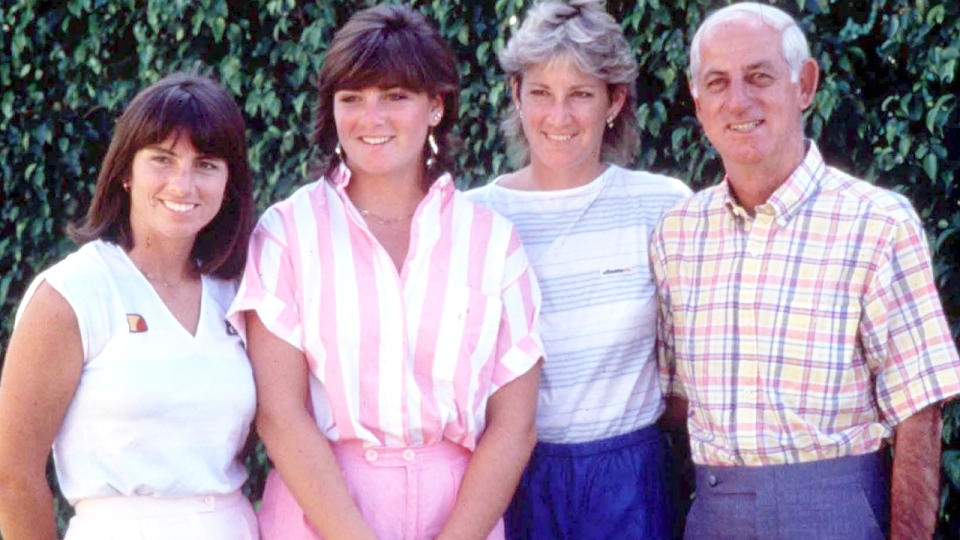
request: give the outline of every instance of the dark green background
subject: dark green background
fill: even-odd
[[[64,226],[84,212],[115,119],[136,91],[174,69],[199,69],[215,74],[236,97],[245,114],[259,209],[281,198],[305,180],[312,152],[307,143],[313,94],[309,79],[318,69],[333,32],[350,14],[371,2],[342,2],[182,0],[119,1],[73,0],[50,2],[5,0],[0,8],[0,166],[3,182],[0,198],[0,344],[6,345],[18,299],[34,274],[76,248],[64,233]],[[924,221],[933,253],[936,279],[956,340],[960,334],[960,212],[956,174],[960,166],[960,138],[957,77],[960,52],[960,7],[956,1],[890,0],[859,1],[797,0],[776,3],[799,18],[823,71],[821,87],[808,118],[808,132],[832,164],[910,197]],[[638,123],[643,139],[636,166],[677,176],[697,188],[717,182],[720,163],[698,129],[686,85],[687,45],[703,15],[725,1],[610,1],[607,8],[619,18],[640,62]],[[496,125],[508,99],[495,56],[528,4],[525,0],[437,0],[412,3],[433,19],[456,49],[463,78],[459,130],[465,144],[458,154],[460,187],[481,184],[508,167]],[[960,539],[960,407],[953,403],[945,408],[943,465],[945,469],[938,536]],[[266,457],[259,450],[250,455],[254,498],[261,488]]]

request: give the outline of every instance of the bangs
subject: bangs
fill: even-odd
[[[364,43],[358,45],[362,52],[355,61],[342,64],[339,69],[329,74],[330,78],[335,81],[334,90],[345,89],[355,90],[368,87],[375,87],[383,89],[400,87],[416,92],[425,92],[432,95],[437,93],[437,85],[428,77],[430,61],[423,56],[423,46],[412,38],[416,37],[408,32],[398,32],[385,28],[368,36]]]
[[[234,154],[235,129],[227,125],[227,119],[218,114],[214,104],[201,102],[201,97],[193,94],[179,87],[171,87],[165,96],[157,100],[143,111],[142,123],[139,129],[133,131],[138,134],[134,143],[134,148],[142,148],[146,146],[163,142],[172,135],[177,139],[186,135],[199,153],[211,156],[226,158]]]

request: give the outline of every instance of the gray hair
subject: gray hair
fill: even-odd
[[[704,35],[712,28],[722,23],[752,15],[760,19],[760,21],[781,33],[781,52],[788,64],[791,82],[797,82],[804,61],[811,57],[807,40],[793,17],[779,8],[754,2],[742,2],[729,5],[714,12],[703,21],[694,35],[690,49],[690,70],[691,92],[694,98],[698,97],[697,78],[700,66],[701,44]]]
[[[572,0],[568,3],[552,0],[539,2],[530,8],[521,26],[498,55],[501,66],[506,73],[508,87],[514,83],[521,84],[525,68],[564,57],[571,58],[581,71],[606,82],[611,92],[613,85],[623,85],[627,99],[611,128],[605,130],[601,152],[602,159],[622,165],[629,165],[635,158],[640,143],[636,123],[637,90],[635,85],[638,74],[638,69],[634,55],[618,23],[605,9],[602,0]],[[530,157],[529,144],[523,132],[519,109],[510,107],[500,127],[507,140],[508,154],[513,164],[519,167],[528,164]]]

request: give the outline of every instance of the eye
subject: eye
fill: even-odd
[[[351,92],[338,92],[334,95],[337,102],[348,104],[359,102],[360,98],[359,94]]]
[[[210,159],[202,159],[198,164],[198,168],[208,171],[215,171],[221,169],[221,164],[220,160]]]
[[[718,92],[723,90],[726,87],[727,79],[719,78],[708,79],[705,85],[708,91],[714,92]]]
[[[387,93],[386,99],[390,101],[400,101],[404,100],[408,98],[407,92],[399,90],[394,90]]]
[[[766,86],[770,84],[774,81],[774,77],[767,73],[761,72],[757,72],[751,74],[748,79],[750,83],[762,86]]]
[[[575,91],[571,94],[573,97],[580,98],[591,98],[595,95],[591,92],[586,90],[577,90],[579,91]]]
[[[155,154],[151,156],[150,160],[155,163],[159,164],[164,165],[171,163],[172,159],[168,156],[164,154]]]
[[[550,95],[548,91],[544,89],[540,88],[534,88],[528,90],[528,94],[533,96],[540,97],[546,97]]]

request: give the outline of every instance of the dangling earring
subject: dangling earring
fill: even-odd
[[[607,121],[606,122],[607,126],[609,129],[613,129],[614,125],[615,116],[611,115],[613,116],[608,117]]]
[[[129,181],[126,181],[122,183],[122,187],[126,193],[130,191],[130,185]]]
[[[435,138],[433,132],[432,127],[428,134],[427,141],[431,154],[426,161],[426,165],[428,168],[432,167],[436,162],[436,158],[438,154],[439,149]]]
[[[344,161],[344,158],[342,149],[340,144],[338,140],[335,146],[334,151],[335,153],[341,161]]]

